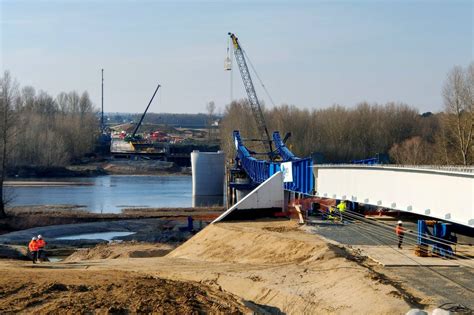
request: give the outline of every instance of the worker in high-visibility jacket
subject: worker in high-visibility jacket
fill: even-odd
[[[32,263],[36,263],[38,258],[38,252],[37,237],[33,237],[28,246],[28,247],[32,261],[34,262]]]
[[[346,203],[343,199],[337,206],[337,208],[340,214],[341,222],[342,222],[343,217],[343,213],[345,212],[347,208]]]
[[[403,223],[402,221],[398,221],[397,224],[396,229],[395,227],[395,232],[398,238],[398,248],[401,249],[402,249],[403,237],[404,239],[405,230],[402,225]]]
[[[44,248],[45,250],[46,243],[43,238],[42,235],[38,235],[37,238],[37,242],[38,254],[37,259],[38,257],[38,261],[45,258],[45,253]]]

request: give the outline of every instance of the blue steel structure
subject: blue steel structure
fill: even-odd
[[[353,160],[352,159],[351,164],[358,164],[371,165],[380,164],[379,160],[376,156],[376,158],[372,158],[360,160]]]
[[[426,220],[418,220],[417,228],[417,244],[427,246],[432,244],[432,249],[433,253],[442,257],[453,257],[453,251],[450,246],[456,244],[455,238],[451,234],[450,228],[450,224],[443,223],[439,222],[434,223],[432,233],[428,228],[428,224]]]
[[[278,131],[274,131],[276,132],[273,132],[273,140],[277,150],[283,161],[291,161],[300,160],[300,158],[296,157],[286,146],[281,138],[280,134]]]
[[[243,143],[239,130],[233,132],[234,141],[236,148],[236,161],[237,167],[242,169],[248,176],[252,182],[258,185],[263,182],[277,172],[282,170],[281,163],[286,162],[291,162],[292,173],[293,181],[284,183],[285,190],[291,191],[304,194],[312,194],[314,189],[314,183],[312,169],[312,158],[307,158],[303,159],[295,157],[292,152],[288,150],[279,137],[279,133],[275,139],[275,132],[273,135],[275,140],[279,139],[281,141],[275,141],[277,148],[280,153],[283,152],[282,156],[283,160],[282,162],[274,161],[260,160],[253,157]]]
[[[375,165],[382,164],[387,164],[390,162],[387,154],[379,153],[377,153],[375,157],[371,158],[364,159],[360,160],[353,160],[349,163],[354,164]]]

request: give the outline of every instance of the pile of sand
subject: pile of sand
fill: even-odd
[[[265,305],[273,310],[287,313],[350,314],[403,314],[412,307],[423,307],[421,300],[395,282],[391,281],[367,265],[366,260],[340,247],[328,243],[320,237],[303,232],[292,222],[274,222],[247,222],[221,223],[210,225],[185,243],[163,258],[173,260],[172,277],[215,284],[224,290],[260,305]],[[165,267],[166,261],[160,260],[160,267]],[[169,271],[163,270],[158,275],[167,275]],[[180,271],[179,264],[182,260],[184,266]]]
[[[166,256],[173,258],[181,258],[214,262],[261,264],[278,264],[303,263],[315,260],[330,259],[337,255],[324,241],[312,238],[307,240],[300,238],[301,233],[294,222],[282,222],[280,226],[274,224],[257,229],[245,228],[241,224],[229,223],[212,224]],[[292,233],[299,237],[291,238]]]
[[[80,249],[65,259],[65,261],[74,262],[86,260],[105,259],[130,258],[163,257],[175,248],[171,245],[168,244],[150,243],[124,242],[122,243],[113,243],[101,244],[89,249]]]

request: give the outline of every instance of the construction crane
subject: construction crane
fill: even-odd
[[[142,140],[136,135],[142,123],[151,104],[157,92],[160,87],[160,84],[158,84],[146,108],[143,114],[142,115],[140,120],[136,126],[132,134],[126,137],[125,140],[133,143],[134,142]]]
[[[273,154],[272,141],[266,125],[262,110],[254,87],[246,61],[244,56],[244,52],[235,34],[229,32],[228,34],[232,41],[234,50],[234,54],[237,64],[239,68],[245,89],[247,93],[251,109],[254,117],[256,121],[258,130],[262,141],[264,146],[268,153],[270,159],[273,159]]]

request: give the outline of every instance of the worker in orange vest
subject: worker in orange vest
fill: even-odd
[[[401,249],[403,248],[401,246],[403,242],[403,238],[404,236],[405,230],[402,226],[403,222],[402,221],[398,221],[397,225],[395,229],[395,232],[398,238],[398,248]]]
[[[37,256],[38,260],[39,261],[45,258],[44,255],[44,250],[46,243],[43,238],[42,235],[38,235],[37,238],[38,258]]]
[[[32,259],[33,263],[37,263],[36,262],[38,258],[38,252],[37,237],[33,237],[28,246],[29,251]]]

